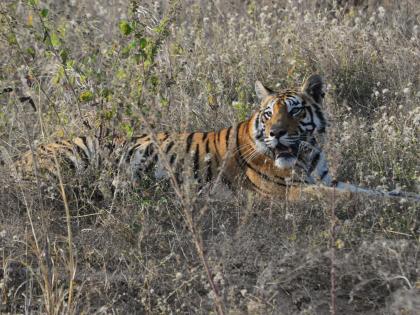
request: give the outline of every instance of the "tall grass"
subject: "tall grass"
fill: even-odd
[[[420,8],[415,1],[362,1],[356,5],[332,1],[322,1],[315,4],[303,1],[181,1],[177,3],[162,1],[3,1],[0,5],[0,143],[12,160],[27,150],[59,138],[82,134],[95,134],[105,141],[116,135],[130,136],[143,131],[211,130],[231,125],[247,117],[257,107],[253,86],[257,79],[274,88],[282,88],[300,85],[304,77],[315,72],[323,74],[328,85],[325,109],[330,122],[325,149],[335,177],[372,188],[399,189],[420,193],[419,156],[419,28],[416,13]],[[36,313],[207,313],[213,311],[229,314],[303,313],[307,314],[343,313],[414,314],[418,311],[418,205],[414,203],[361,199],[336,202],[332,214],[330,200],[291,204],[265,199],[240,189],[232,191],[223,186],[209,195],[196,198],[193,191],[165,183],[145,182],[133,189],[110,162],[101,169],[90,168],[80,176],[68,177],[64,169],[59,183],[21,183],[10,178],[8,164],[0,169],[1,311]],[[117,183],[118,190],[98,197],[97,191],[110,186]],[[334,256],[332,273],[330,266],[331,252]]]

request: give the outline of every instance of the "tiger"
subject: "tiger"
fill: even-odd
[[[201,188],[213,181],[220,174],[223,182],[233,186],[240,186],[257,192],[265,196],[294,200],[301,196],[302,186],[314,184],[318,182],[326,186],[331,186],[333,182],[329,174],[328,164],[322,149],[322,142],[326,132],[327,122],[323,109],[324,95],[324,82],[320,75],[314,74],[304,81],[300,89],[288,89],[276,92],[266,87],[259,81],[255,81],[255,92],[260,103],[259,108],[246,120],[235,125],[215,131],[174,133],[165,132],[137,134],[131,137],[116,137],[107,142],[92,136],[83,136],[58,141],[38,146],[34,151],[27,152],[13,164],[21,178],[34,174],[36,168],[38,176],[56,176],[56,156],[60,161],[60,167],[64,165],[71,170],[81,173],[90,165],[100,169],[113,155],[118,170],[123,170],[129,177],[132,182],[139,182],[148,173],[156,180],[168,178],[172,171],[176,176],[176,181],[181,185],[185,179],[186,169],[191,169],[191,175]]]

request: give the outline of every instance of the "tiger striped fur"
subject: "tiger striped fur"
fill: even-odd
[[[221,172],[223,180],[234,185],[241,185],[265,195],[274,196],[278,198],[298,198],[301,184],[312,184],[319,180],[327,185],[331,184],[326,161],[317,139],[325,133],[326,123],[322,108],[324,94],[322,78],[316,74],[307,79],[300,90],[286,90],[282,92],[273,92],[257,81],[255,85],[256,93],[261,102],[260,107],[249,119],[234,126],[217,131],[184,133],[180,134],[161,132],[154,135],[142,134],[128,138],[116,138],[107,143],[101,143],[96,137],[77,137],[71,140],[64,140],[39,146],[34,153],[28,151],[15,163],[15,167],[23,177],[34,173],[35,165],[41,174],[54,175],[56,167],[54,155],[60,159],[60,164],[80,173],[89,165],[99,168],[110,156],[114,156],[118,169],[126,171],[133,181],[138,181],[147,173],[158,179],[167,177],[168,173],[160,153],[164,153],[166,160],[175,172],[178,181],[182,183],[187,168],[191,169],[192,175],[200,185],[210,182]]]

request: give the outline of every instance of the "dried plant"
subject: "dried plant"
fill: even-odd
[[[137,187],[131,187],[110,160],[100,169],[92,167],[80,176],[71,177],[61,168],[59,180],[46,186],[40,181],[32,185],[10,178],[10,161],[39,145],[59,138],[94,134],[104,141],[117,135],[127,137],[145,130],[149,132],[211,130],[229,126],[247,117],[255,108],[254,81],[259,80],[274,88],[295,86],[313,72],[322,73],[328,85],[326,107],[330,123],[325,149],[335,178],[373,188],[420,192],[419,157],[420,116],[418,3],[414,1],[298,1],[108,1],[7,0],[0,3],[0,142],[1,150],[0,187],[0,313],[142,313],[297,314],[415,314],[420,310],[418,265],[419,241],[418,203],[408,201],[355,199],[288,203],[270,200],[239,189],[232,191],[218,182],[210,193],[197,196],[193,181],[181,188],[173,181],[156,183],[146,179]],[[115,183],[118,188],[106,195],[97,192]]]

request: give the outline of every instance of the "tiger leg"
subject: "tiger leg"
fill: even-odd
[[[307,200],[327,200],[345,199],[349,199],[353,197],[356,191],[352,191],[335,187],[330,187],[318,185],[303,185],[301,186],[292,186],[288,187],[286,199],[290,201]]]
[[[396,199],[405,198],[409,200],[419,202],[420,200],[420,196],[415,194],[404,192],[399,193],[382,191],[362,188],[358,186],[349,183],[339,182],[330,187],[319,185],[291,186],[287,189],[287,199],[291,201],[302,200],[320,199],[328,201],[347,200],[357,197]]]

